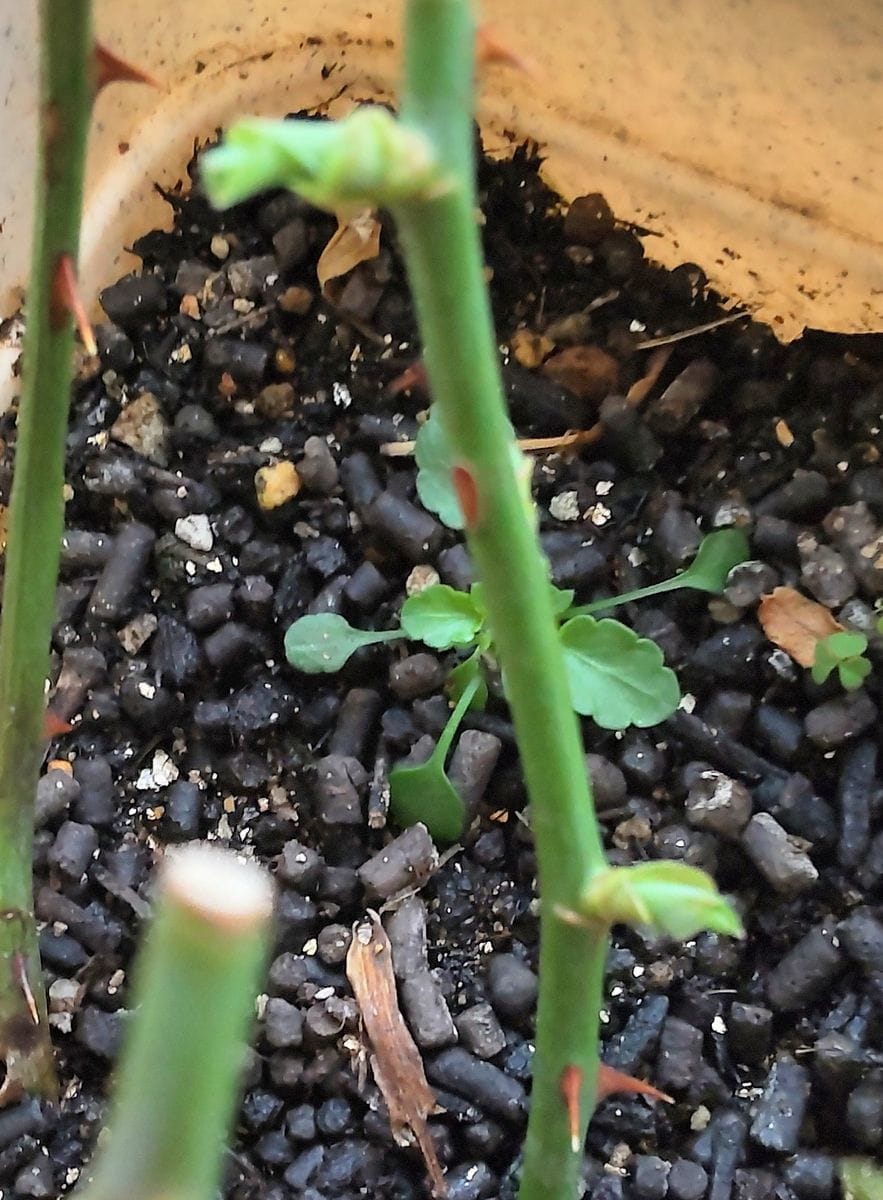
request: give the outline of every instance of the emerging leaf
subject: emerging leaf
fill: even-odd
[[[467,646],[473,643],[482,626],[484,618],[483,613],[471,595],[442,584],[436,584],[407,599],[401,609],[401,626],[406,635],[413,640],[418,640],[435,649],[444,650],[457,646]]]
[[[838,674],[841,684],[846,691],[857,690],[871,672],[872,666],[870,662],[863,657],[859,656],[844,661],[838,664]]]
[[[221,144],[202,156],[201,178],[212,204],[224,209],[272,187],[287,187],[318,207],[333,211],[346,205],[388,206],[401,201],[442,195],[449,187],[427,138],[415,129],[402,124],[386,110],[376,105],[358,108],[342,120],[325,122],[300,119],[276,120],[253,118],[238,121],[228,130]]]
[[[672,714],[680,703],[680,692],[676,676],[664,663],[662,652],[654,642],[640,637],[621,623],[611,619],[597,620],[590,616],[577,616],[566,622],[559,631],[574,709],[580,714],[590,716],[604,729],[622,729],[632,725],[643,727],[655,725]]]
[[[401,639],[403,635],[400,630],[382,631],[365,631],[354,628],[342,617],[336,614],[310,614],[297,620],[288,629],[284,641],[286,656],[294,668],[307,673],[332,673],[340,670],[355,651],[364,646]]]
[[[447,527],[458,530],[464,528],[464,519],[452,480],[451,470],[453,458],[447,436],[438,418],[430,414],[429,418],[419,429],[415,444],[415,461],[418,469],[416,483],[419,498],[426,509],[436,514]]]
[[[649,927],[681,940],[704,930],[732,936],[742,936],[743,930],[738,916],[705,872],[681,862],[660,860],[626,867],[610,868],[595,877],[584,895],[580,911],[588,918],[610,924],[624,923]]]

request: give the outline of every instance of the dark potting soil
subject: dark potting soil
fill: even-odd
[[[103,1121],[106,1085],[127,1019],[127,974],[147,910],[153,867],[167,845],[207,837],[270,863],[280,884],[278,934],[225,1183],[228,1197],[419,1197],[428,1194],[416,1152],[395,1145],[376,1086],[359,1084],[360,1026],[343,965],[353,921],[409,886],[411,875],[375,858],[400,831],[384,825],[388,768],[439,732],[448,712],[442,686],[448,660],[402,644],[361,650],[338,676],[305,677],[286,665],[281,640],[290,621],[307,612],[340,612],[362,628],[392,625],[405,593],[437,578],[464,587],[472,574],[461,540],[419,505],[412,458],[383,456],[380,444],[413,437],[428,399],[420,387],[419,346],[393,229],[385,222],[381,254],[343,279],[332,305],[317,294],[316,261],[336,222],[283,194],[217,216],[196,193],[170,194],[176,227],[138,241],[143,270],[104,291],[99,361],[83,364],[72,406],[66,536],[54,643],[55,709],[75,726],[51,751],[74,771],[49,770],[39,786],[36,903],[64,1096],[57,1110],[29,1102],[0,1114],[0,1186],[12,1196],[52,1197],[74,1185]],[[583,722],[588,762],[612,860],[673,857],[710,869],[745,917],[744,942],[704,934],[684,944],[616,930],[603,1025],[605,1061],[671,1092],[673,1106],[622,1096],[603,1102],[590,1128],[584,1169],[590,1196],[642,1200],[822,1200],[839,1195],[835,1159],[883,1149],[883,833],[878,719],[883,659],[874,606],[883,594],[883,377],[880,342],[810,334],[787,348],[749,318],[677,342],[642,409],[620,399],[647,372],[654,340],[713,321],[724,311],[693,264],[668,272],[652,264],[653,240],[616,221],[598,197],[564,208],[540,181],[536,154],[522,147],[509,162],[481,165],[485,244],[511,409],[521,436],[555,436],[604,418],[606,436],[575,455],[536,454],[535,492],[554,580],[585,601],[668,576],[688,562],[705,530],[737,524],[751,536],[752,560],[736,570],[723,598],[684,592],[629,607],[624,619],[660,643],[685,692],[682,708],[658,729],[611,734]],[[469,718],[450,769],[475,813],[462,848],[441,863],[415,831],[403,835],[431,877],[416,895],[385,916],[400,969],[402,1005],[444,1112],[430,1121],[452,1200],[514,1195],[528,1101],[537,945],[535,865],[525,794],[504,702]],[[868,635],[874,671],[858,693],[818,684],[764,636],[755,614],[760,597],[779,583],[795,586]],[[292,498],[269,511],[259,507],[254,476],[261,469]]]

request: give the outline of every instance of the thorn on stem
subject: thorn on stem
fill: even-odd
[[[94,333],[79,292],[73,259],[70,254],[61,254],[56,261],[51,288],[51,320],[54,330],[61,328],[67,316],[73,317],[86,352],[91,356],[97,355],[98,351]]]
[[[479,496],[475,477],[469,469],[461,465],[454,465],[451,469],[451,476],[454,489],[462,511],[466,527],[471,528],[477,524],[479,517]]]
[[[575,1155],[580,1150],[580,1095],[583,1077],[582,1069],[573,1064],[569,1064],[563,1069],[560,1079],[560,1089],[568,1114],[571,1143],[571,1149]]]
[[[423,361],[418,359],[387,385],[386,392],[388,396],[394,397],[404,392],[414,390],[429,392],[428,375]]]
[[[479,26],[476,33],[476,57],[478,65],[497,64],[506,65],[528,75],[536,74],[535,65],[526,57],[514,50],[505,40],[500,38],[486,21]]]
[[[614,1068],[602,1063],[599,1067],[597,1087],[597,1100],[602,1100],[612,1094],[622,1093],[627,1094],[640,1094],[670,1104],[674,1104],[674,1099],[651,1084],[645,1081],[619,1071]]]
[[[159,86],[157,82],[149,73],[119,57],[104,47],[100,43],[96,43],[94,51],[95,77],[95,89],[96,95],[105,85],[115,82],[133,82],[142,83],[155,87]]]

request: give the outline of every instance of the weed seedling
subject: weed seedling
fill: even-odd
[[[825,682],[836,668],[841,685],[847,691],[851,691],[859,688],[872,670],[872,664],[865,656],[868,646],[867,637],[862,633],[843,630],[828,635],[817,642],[815,649],[815,657],[811,670],[813,680],[820,684]]]

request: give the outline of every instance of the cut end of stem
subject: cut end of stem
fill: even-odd
[[[254,863],[234,858],[222,849],[206,844],[201,844],[169,852],[163,869],[162,884],[168,898],[183,905],[200,918],[219,929],[235,932],[246,931],[262,925],[271,916],[273,905],[273,890],[270,877]]]

